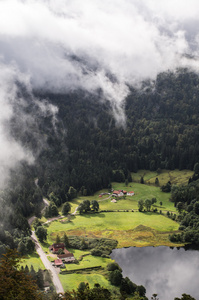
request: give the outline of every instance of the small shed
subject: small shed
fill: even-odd
[[[121,193],[118,191],[114,190],[113,192],[113,196],[117,196]]]
[[[118,201],[116,199],[112,199],[111,201],[112,203],[116,203]]]
[[[129,191],[131,192],[127,192],[128,197],[129,196],[133,196],[135,194],[134,191]]]
[[[58,267],[62,265],[63,265],[63,263],[61,259],[56,259],[54,262],[55,266]]]

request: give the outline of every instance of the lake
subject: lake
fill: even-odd
[[[157,293],[160,300],[172,300],[176,297],[181,297],[182,293],[189,294],[197,300],[199,299],[199,251],[193,250],[186,250],[183,248],[178,249],[176,248],[172,249],[168,247],[145,247],[141,248],[131,247],[129,248],[115,249],[112,251],[111,258],[115,260],[119,264],[123,271],[123,277],[129,277],[131,281],[139,285],[144,285],[147,291],[146,295],[150,300],[153,293]]]

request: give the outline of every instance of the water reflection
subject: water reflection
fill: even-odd
[[[176,297],[181,297],[182,293],[190,294],[198,300],[199,298],[199,252],[192,250],[187,251],[182,248],[178,249],[176,248],[172,249],[168,247],[147,247],[139,248],[131,247],[129,248],[117,249],[113,250],[111,256],[122,268],[124,277],[128,276],[132,281],[139,285],[144,285],[147,291],[146,297],[150,298],[153,293],[157,293],[160,300],[172,300]]]

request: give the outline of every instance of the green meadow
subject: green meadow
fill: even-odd
[[[131,212],[101,212],[103,213],[78,215],[72,217],[71,221],[58,220],[49,224],[48,231],[49,239],[54,242],[58,233],[62,237],[65,231],[67,235],[76,235],[84,237],[101,237],[112,238],[118,240],[118,247],[124,247],[135,246],[139,247],[144,246],[154,246],[165,245],[170,246],[174,245],[168,240],[168,234],[174,231],[177,231],[179,226],[178,223],[164,216],[157,213],[147,212],[149,213]],[[140,241],[138,240],[140,235]]]
[[[164,185],[169,181],[173,184],[182,185],[187,184],[189,179],[193,175],[193,171],[187,170],[181,170],[183,171],[175,170],[170,171],[166,170],[161,170],[160,173],[150,171],[146,170],[140,170],[136,173],[131,173],[133,182],[129,183],[126,187],[124,183],[119,183],[113,182],[112,187],[115,191],[120,189],[128,191],[134,191],[136,195],[132,196],[126,196],[123,200],[123,198],[116,199],[117,203],[111,203],[112,198],[107,195],[100,197],[98,196],[102,193],[108,192],[108,190],[104,189],[97,192],[91,196],[80,196],[71,202],[71,212],[74,212],[76,207],[84,200],[89,199],[90,201],[94,200],[98,200],[100,205],[100,210],[134,210],[138,209],[137,203],[139,199],[146,199],[157,198],[157,203],[151,208],[156,208],[159,210],[176,212],[176,208],[174,207],[173,203],[169,201],[170,197],[170,193],[163,193],[160,188],[160,186]],[[159,186],[155,186],[155,179],[158,178],[159,182]],[[143,177],[145,184],[140,184],[141,177]],[[161,207],[160,202],[163,202]],[[61,213],[61,207],[60,210]]]
[[[111,289],[112,287],[109,282],[104,276],[103,274],[98,274],[90,272],[91,273],[82,273],[64,274],[59,274],[59,277],[63,286],[64,290],[71,290],[75,289],[76,290],[80,283],[83,282],[88,282],[90,287],[93,288],[95,283],[97,283],[101,285],[102,287],[106,288]]]
[[[147,226],[158,231],[173,231],[178,227],[178,223],[173,221],[166,217],[156,213],[148,212],[144,213],[140,212],[105,212],[107,213],[101,212],[103,213],[90,214],[86,214],[73,216],[70,222],[64,222],[64,218],[62,221],[58,220],[50,223],[48,229],[48,235],[56,235],[58,232],[67,230],[68,233],[75,230],[80,230],[85,233],[93,231],[116,230],[126,230],[133,229],[138,226],[141,225]]]
[[[115,191],[120,189],[128,191],[134,191],[135,195],[133,196],[128,196],[115,198],[117,200],[117,203],[113,203],[110,201],[114,198],[109,195],[105,195],[101,197],[98,196],[102,193],[107,192],[105,189],[97,192],[93,196],[79,197],[75,199],[71,202],[71,207],[72,205],[71,211],[74,212],[76,207],[83,201],[87,199],[91,201],[95,199],[95,200],[99,201],[100,210],[138,210],[138,199],[144,199],[142,200],[156,198],[158,202],[151,208],[156,208],[159,210],[176,212],[176,209],[171,201],[169,201],[171,194],[169,193],[163,193],[160,188],[152,185],[141,184],[139,183],[133,182],[126,187],[123,183],[112,183],[112,187]],[[159,203],[162,202],[162,205]]]
[[[194,172],[190,170],[179,170],[175,169],[175,170],[168,171],[170,170],[160,170],[160,172],[144,170],[140,170],[136,173],[131,173],[133,181],[134,182],[140,182],[141,177],[143,177],[146,184],[155,184],[155,179],[158,178],[160,187],[161,186],[164,185],[169,181],[171,182],[171,184],[183,185],[187,184],[190,177],[192,177],[192,176]]]
[[[35,271],[38,271],[38,269],[45,269],[45,268],[38,254],[37,253],[33,253],[33,254],[27,256],[23,259],[21,260],[20,265],[24,267],[27,265],[30,270],[32,264],[33,268],[34,266]]]

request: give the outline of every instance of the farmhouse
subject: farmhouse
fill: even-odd
[[[129,196],[133,196],[135,194],[134,191],[129,191],[131,192],[127,192],[128,197]]]
[[[74,257],[73,253],[71,253],[66,249],[65,248],[65,244],[63,243],[55,243],[49,247],[49,250],[53,252],[51,253],[57,254],[58,259],[54,261],[55,266],[58,266],[63,265],[63,262],[73,262],[75,261],[75,257]],[[59,250],[61,249],[63,254],[58,254],[60,253]]]
[[[74,262],[75,260],[73,253],[71,253],[66,249],[64,249],[64,254],[59,254],[56,256],[60,259],[62,259],[62,261],[69,262]]]
[[[115,190],[114,190],[112,194],[112,196],[119,197],[121,197],[127,194],[127,192],[123,190],[117,190],[119,191]]]
[[[122,190],[117,190],[119,191],[115,190],[114,190],[112,194],[112,196],[119,197],[123,196],[124,195]]]
[[[56,259],[54,262],[55,266],[58,267],[63,265],[63,263],[61,259]]]
[[[62,260],[63,262],[68,263],[75,262],[75,257],[73,255],[69,257],[66,255],[64,254],[60,254],[62,255],[58,255],[58,258]]]
[[[55,243],[53,244],[49,247],[50,252],[51,251],[53,252],[51,253],[57,254],[59,250],[60,249],[64,250],[65,248],[65,244],[63,243]]]

